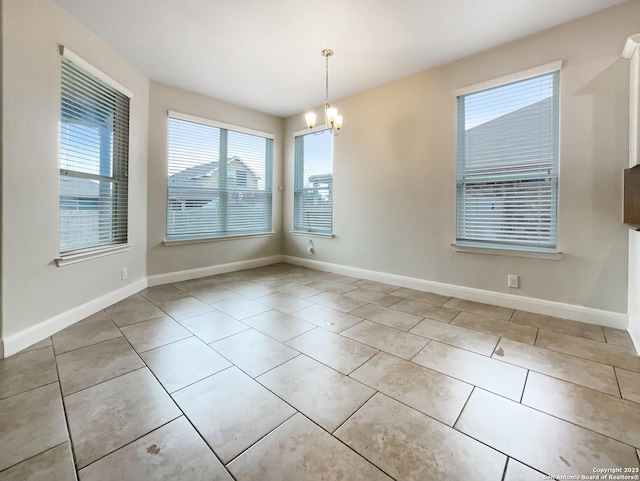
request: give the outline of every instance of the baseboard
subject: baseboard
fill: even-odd
[[[635,315],[637,316],[632,318],[630,315],[629,321],[629,325],[628,332],[630,336],[635,347],[637,353],[640,353],[640,315]]]
[[[2,339],[0,339],[0,360],[4,358],[4,340]]]
[[[147,279],[145,278],[136,281],[122,288],[64,312],[17,333],[4,338],[4,355],[8,357],[38,342],[83,319],[121,300],[134,294],[147,287]]]
[[[283,262],[335,273],[395,285],[473,301],[526,311],[608,327],[628,330],[628,315],[624,313],[619,313],[570,304],[484,290],[442,283],[404,276],[374,271],[291,256],[284,256]],[[636,333],[635,346],[640,347],[637,341],[640,337],[640,333]]]
[[[150,276],[147,278],[149,287],[188,280],[225,273],[254,268],[277,263],[283,262],[284,256],[280,255],[265,257],[230,263],[211,266]]]

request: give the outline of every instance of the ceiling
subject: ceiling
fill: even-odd
[[[478,52],[622,2],[622,0],[327,0],[314,2],[305,0],[55,0],[63,7],[151,79],[239,105],[284,117],[324,104],[324,58],[319,54],[323,48],[332,48],[336,53],[330,60],[330,100],[335,100]]]

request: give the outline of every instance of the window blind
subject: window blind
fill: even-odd
[[[167,240],[174,241],[256,234],[270,232],[272,228],[272,175],[273,139],[218,127],[205,123],[170,117],[169,124]]]
[[[332,234],[333,188],[332,179],[333,157],[333,137],[330,130],[325,130],[318,134],[311,133],[295,137],[294,188],[294,216],[293,231]]]
[[[66,57],[62,57],[60,141],[60,171],[59,226],[60,253],[127,243],[128,192],[129,98],[125,95],[80,67]]]
[[[550,73],[458,97],[457,194],[457,244],[470,246],[557,252],[558,145],[559,133],[559,71]]]

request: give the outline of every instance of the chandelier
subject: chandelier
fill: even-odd
[[[323,49],[321,54],[325,59],[325,85],[324,124],[323,130],[331,130],[332,135],[337,136],[342,126],[343,119],[341,115],[338,115],[336,108],[330,107],[329,100],[329,81],[328,66],[329,58],[335,53],[330,49]],[[310,129],[313,129],[316,123],[316,115],[313,111],[305,114],[305,119],[307,124]]]

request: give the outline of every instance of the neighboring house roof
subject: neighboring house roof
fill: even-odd
[[[532,146],[536,146],[536,155],[539,159],[540,148],[547,147],[548,161],[551,162],[553,157],[553,142],[551,129],[532,129],[531,126],[547,124],[551,119],[552,111],[550,104],[554,100],[550,97],[491,120],[467,130],[465,134],[465,143],[470,148],[466,150],[465,162],[468,170],[474,169],[474,164],[479,160],[485,161],[489,158],[494,159],[493,165],[497,168],[502,169],[508,166],[515,166],[531,161],[527,156]],[[488,165],[484,164],[480,169],[485,170]],[[492,139],[488,143],[487,139]]]
[[[60,176],[60,191],[62,196],[69,197],[79,198],[94,197],[98,197],[100,187],[99,182],[89,179],[65,176]]]
[[[169,184],[179,184],[193,179],[210,177],[213,173],[219,169],[219,161],[214,161],[208,163],[188,168],[169,176],[168,181]],[[227,165],[235,161],[242,163],[246,169],[254,175],[256,179],[260,179],[260,176],[238,156],[234,156],[227,160]]]

